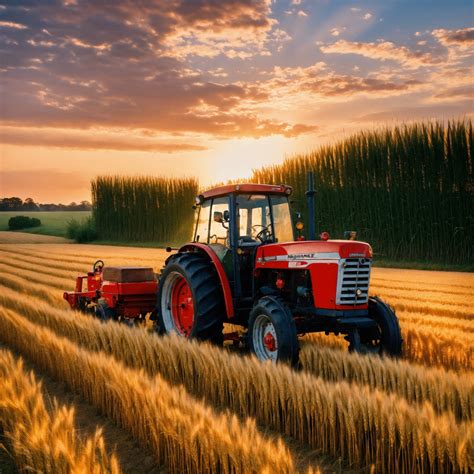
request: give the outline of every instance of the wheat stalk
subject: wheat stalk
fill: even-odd
[[[108,473],[115,474],[120,472],[116,457],[107,454],[101,432],[97,429],[93,436],[84,439],[78,438],[74,420],[74,410],[65,406],[60,406],[55,400],[50,411],[46,408],[42,393],[42,387],[32,372],[26,373],[21,359],[16,359],[8,350],[0,349],[0,426],[1,430],[11,446],[12,454],[19,471],[49,472],[69,474],[76,473]]]

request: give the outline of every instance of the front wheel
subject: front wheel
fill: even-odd
[[[378,297],[369,297],[369,317],[377,323],[376,327],[368,329],[360,329],[353,348],[358,352],[382,354],[398,357],[402,355],[402,345],[403,341],[400,327],[398,319],[393,309]]]
[[[250,350],[262,361],[269,360],[273,362],[284,362],[288,363],[292,366],[297,367],[299,359],[299,345],[296,328],[291,312],[282,301],[277,298],[269,297],[264,297],[259,300],[250,313],[249,323],[247,336]]]

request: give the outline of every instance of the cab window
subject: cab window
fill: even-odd
[[[229,246],[229,197],[222,197],[212,200],[211,221],[209,237],[209,244],[221,244],[225,246]]]
[[[271,233],[271,220],[269,204],[267,196],[263,195],[239,195],[237,198],[237,213],[239,233],[239,237],[245,241],[255,241],[258,234],[267,227]]]
[[[209,228],[211,201],[205,201],[199,208],[195,234],[194,241],[197,242],[206,243],[208,242]]]
[[[283,196],[275,196],[271,195],[270,199],[272,206],[274,233],[275,233],[274,240],[276,242],[289,242],[294,240],[294,234],[291,214],[287,197]]]

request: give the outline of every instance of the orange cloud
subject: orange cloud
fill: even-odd
[[[267,118],[259,114],[256,108],[268,99],[268,94],[256,85],[244,82],[215,83],[228,75],[222,68],[216,68],[207,73],[192,67],[186,62],[189,55],[213,57],[219,55],[236,58],[270,54],[266,45],[272,44],[277,48],[292,39],[283,29],[274,27],[278,22],[271,17],[270,0],[233,0],[229,2],[172,0],[147,2],[138,9],[134,0],[118,0],[113,7],[102,2],[89,2],[86,9],[80,1],[57,5],[39,4],[19,14],[28,30],[10,32],[11,46],[5,55],[2,82],[8,93],[4,95],[2,125],[23,128],[6,133],[7,143],[31,143],[55,146],[91,148],[130,149],[171,151],[187,149],[198,149],[196,145],[152,143],[104,137],[86,139],[85,135],[40,136],[33,130],[39,126],[63,129],[93,130],[97,128],[127,130],[146,129],[152,134],[201,134],[221,138],[235,136],[259,137],[272,135],[295,136],[312,130],[314,126]]]
[[[439,29],[433,30],[432,34],[439,42],[448,47],[454,45],[466,49],[471,48],[474,44],[474,28],[465,28],[461,29],[453,30]]]
[[[260,84],[261,89],[266,91],[271,99],[277,103],[291,102],[291,98],[299,99],[302,104],[316,103],[332,100],[345,101],[349,97],[354,97],[362,95],[373,98],[394,96],[404,94],[418,90],[426,85],[420,80],[410,77],[386,78],[383,74],[367,77],[345,74],[339,74],[330,70],[325,63],[320,62],[306,68],[299,67],[295,68],[274,68],[274,76],[267,81]]]
[[[0,127],[0,134],[3,145],[9,145],[36,146],[83,150],[109,150],[124,151],[131,150],[152,152],[171,153],[187,151],[198,151],[207,150],[206,146],[181,142],[171,142],[148,137],[144,134],[132,136],[131,132],[125,130],[121,133],[109,133],[102,131],[84,131],[26,127]]]
[[[332,44],[320,46],[320,50],[324,53],[329,54],[354,54],[377,60],[385,61],[389,60],[397,62],[408,68],[417,68],[439,64],[443,58],[426,51],[413,51],[404,46],[397,45],[393,42],[381,40],[377,42],[352,42],[344,40],[340,40]]]
[[[6,21],[0,21],[0,27],[7,28],[20,29],[27,29],[28,27],[22,24],[16,22]]]

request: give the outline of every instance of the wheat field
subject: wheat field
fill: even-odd
[[[404,358],[397,360],[347,353],[344,338],[316,334],[304,336],[301,341],[302,371],[262,363],[246,354],[171,337],[158,337],[148,326],[132,328],[115,323],[104,323],[69,309],[61,292],[73,289],[75,276],[88,270],[95,260],[101,258],[109,265],[147,265],[158,273],[168,255],[163,250],[89,245],[12,243],[0,245],[0,439],[20,471],[35,469],[45,472],[361,472],[472,472],[474,468],[474,274],[373,268],[371,292],[388,301],[398,312],[404,340]],[[71,393],[99,413],[99,424],[96,418],[89,420],[94,430],[89,436],[74,428],[74,402],[70,403]],[[135,471],[122,463],[128,445],[119,447],[102,436],[111,424],[129,438]],[[51,390],[55,393],[54,402],[49,402]]]

